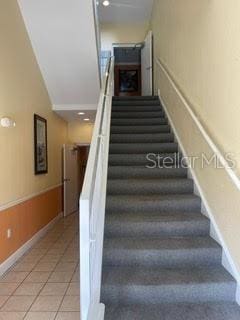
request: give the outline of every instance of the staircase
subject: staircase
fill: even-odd
[[[145,166],[153,164],[145,157],[149,153],[155,153],[174,160],[177,165],[178,144],[174,140],[173,134],[157,97],[142,97],[122,98],[114,97],[113,101],[107,194],[102,286],[101,300],[106,306],[105,320],[216,320],[240,320],[240,309],[235,302],[236,286],[235,279],[221,266],[222,248],[209,236],[210,228],[210,221],[201,214],[201,200],[193,191],[193,181],[187,177],[187,169],[180,167],[155,168],[150,169]]]

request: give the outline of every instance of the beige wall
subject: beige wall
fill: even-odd
[[[149,26],[149,22],[141,22],[143,23],[127,24],[121,24],[105,23],[101,25],[101,45],[103,50],[112,50],[112,43],[135,43],[142,42],[144,39],[146,35]]]
[[[0,19],[1,23],[0,34],[0,117],[5,116],[11,116],[16,122],[17,126],[11,129],[7,129],[0,127],[0,166],[1,170],[0,195],[0,206],[7,203],[15,200],[38,192],[54,185],[61,183],[61,148],[66,139],[67,133],[67,124],[51,111],[51,104],[32,50],[16,0],[0,1]],[[49,171],[48,175],[34,176],[33,128],[33,114],[36,113],[48,120],[48,133]]]
[[[91,143],[92,136],[94,124],[90,123],[79,123],[79,121],[73,121],[69,123],[68,124],[68,137],[70,141],[70,143],[74,143],[89,144]]]
[[[237,163],[237,170],[239,174],[240,162],[240,92],[239,88],[240,78],[240,44],[239,40],[240,34],[240,22],[239,18],[240,2],[235,0],[202,1],[192,0],[179,1],[175,0],[164,1],[156,0],[153,10],[152,25],[155,46],[154,50],[156,58],[160,58],[176,83],[187,99],[209,134],[223,152],[234,152]],[[198,164],[194,171],[213,215],[212,219],[216,222],[217,227],[232,257],[239,274],[240,274],[240,252],[239,248],[240,240],[240,192],[232,182],[224,170],[216,170],[212,165],[204,169]],[[208,155],[212,153],[210,148],[189,116],[168,80],[155,63],[155,88],[161,88],[161,94],[175,125],[184,147],[188,155],[197,155],[203,152]]]

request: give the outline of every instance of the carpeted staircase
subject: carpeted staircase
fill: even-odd
[[[151,153],[160,154],[170,158],[177,162],[178,145],[174,140],[173,134],[157,97],[142,97],[122,98],[114,97],[113,101],[106,210],[105,234],[103,260],[102,301],[106,306],[105,320],[240,320],[240,309],[235,302],[236,283],[232,276],[221,265],[222,249],[209,235],[210,229],[210,222],[201,212],[201,200],[193,191],[193,181],[187,177],[187,170],[181,167],[173,167],[148,169],[146,165],[153,165],[147,158],[147,154]]]

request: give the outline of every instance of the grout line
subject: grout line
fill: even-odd
[[[35,297],[35,298],[27,310],[28,311],[20,311],[25,313],[23,319],[25,319],[42,291],[48,282],[51,276],[56,270],[57,266],[61,263],[77,263],[68,282],[63,282],[67,285],[64,296],[63,295],[57,311],[50,311],[56,313],[54,318],[55,320],[57,316],[67,292],[72,282],[71,282],[77,270],[79,263],[79,259],[75,260],[75,259],[68,261],[64,261],[63,257],[68,252],[69,248],[73,249],[74,254],[76,249],[75,245],[76,237],[78,237],[79,231],[75,227],[75,218],[73,217],[69,222],[63,219],[60,220],[44,237],[39,240],[35,246],[34,246],[19,259],[10,270],[7,271],[3,276],[4,276],[11,272],[27,272],[26,276],[18,284],[15,290],[11,294],[3,305],[0,311],[10,298],[14,296],[15,293],[21,285],[25,282],[26,278],[33,272],[49,272],[49,276],[47,278],[45,282],[29,282],[29,284],[40,283],[44,285]],[[66,239],[67,245],[64,251],[60,254],[55,266],[52,271],[34,271],[35,267],[41,262],[58,242],[61,242],[62,239]],[[13,271],[14,267],[30,254],[33,249],[38,250],[42,250],[46,249],[45,253],[42,254],[35,262],[30,270],[26,271]],[[53,235],[55,234],[59,234],[51,243],[45,248],[36,248],[37,244],[38,244],[47,239],[49,235]],[[62,233],[57,231],[58,228],[62,229]],[[12,283],[14,282],[2,282],[1,284]],[[25,297],[34,297],[29,295],[25,295]],[[35,311],[38,312],[47,312],[45,311]],[[71,272],[69,271],[61,271],[64,272]],[[21,296],[24,297],[24,295]]]

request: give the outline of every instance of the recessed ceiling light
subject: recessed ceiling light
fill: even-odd
[[[84,115],[86,113],[82,112],[78,112],[78,115]]]
[[[102,6],[109,6],[110,5],[110,1],[106,0],[104,0],[102,4],[104,5]]]
[[[84,121],[89,121],[90,119],[89,118],[85,118]]]

